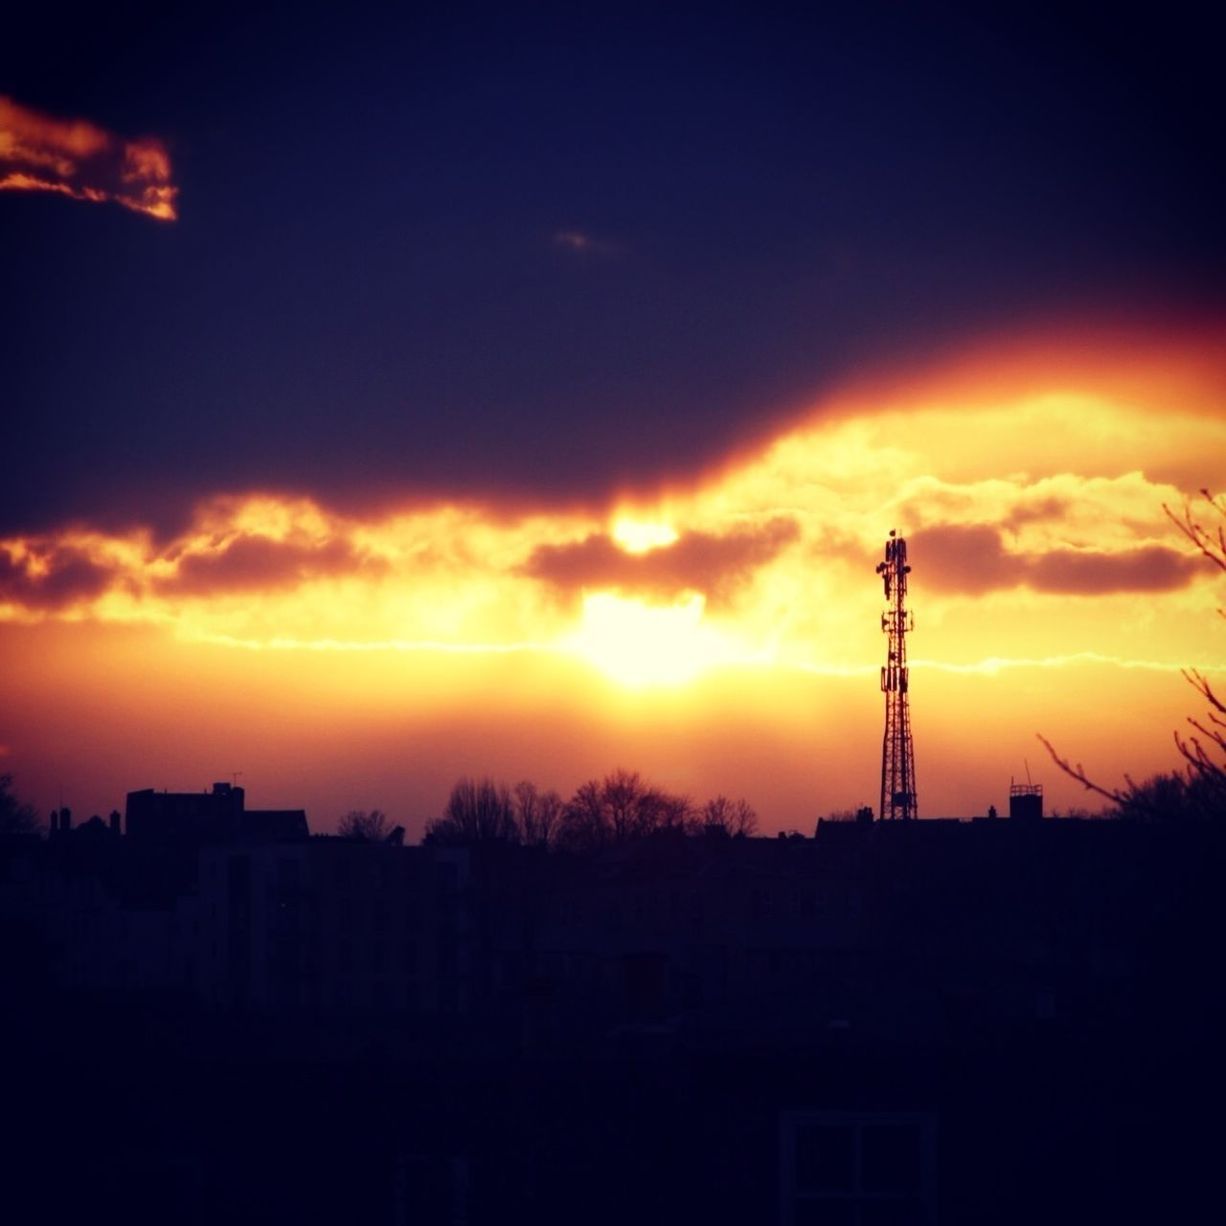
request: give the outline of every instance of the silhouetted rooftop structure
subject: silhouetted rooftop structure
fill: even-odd
[[[149,789],[128,793],[125,821],[126,836],[137,842],[188,845],[200,845],[224,842],[292,842],[308,839],[309,833],[305,810],[245,810],[245,789],[223,782],[216,782],[208,793],[173,793]]]
[[[1043,785],[1029,784],[1010,784],[1010,818],[1016,820],[1040,820],[1043,816]]]

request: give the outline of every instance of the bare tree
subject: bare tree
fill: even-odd
[[[564,806],[561,796],[554,790],[540,791],[534,782],[523,780],[516,784],[513,790],[515,815],[523,841],[529,845],[549,847],[555,839]]]
[[[754,834],[757,828],[757,815],[752,806],[743,798],[731,799],[721,794],[708,801],[699,812],[695,825],[695,833],[714,833],[735,837],[746,837]]]
[[[664,792],[653,788],[653,802],[654,824],[651,832],[684,833],[692,822],[695,810],[693,803],[688,795]]]
[[[36,809],[21,802],[12,791],[13,775],[4,773],[0,777],[0,834],[8,833],[27,834],[38,833],[42,828]]]
[[[580,786],[565,807],[558,833],[558,844],[570,850],[587,852],[640,839],[666,831],[684,831],[693,814],[693,807],[688,797],[671,793],[647,784],[638,773],[620,768],[602,780],[589,780]]]
[[[376,808],[369,811],[352,810],[341,818],[336,831],[340,837],[358,842],[383,842],[389,837],[390,829],[386,814]]]
[[[637,772],[631,772],[620,768],[603,780],[600,790],[600,798],[603,811],[614,841],[623,842],[634,836],[645,832],[645,826],[650,820],[651,803],[648,799],[650,790],[643,782]]]
[[[425,838],[429,842],[453,844],[468,844],[480,842],[516,843],[520,841],[520,832],[510,791],[506,786],[487,777],[477,781],[464,777],[453,786],[442,816],[426,824]]]
[[[602,799],[600,782],[593,779],[582,783],[565,806],[559,826],[557,844],[567,850],[578,852],[590,852],[599,850],[612,842],[612,832]]]
[[[567,803],[553,790],[542,790],[531,780],[522,780],[510,788],[489,778],[459,780],[452,790],[442,816],[426,824],[425,842],[449,844],[471,844],[483,842],[518,843],[585,854],[657,836],[721,832],[730,837],[751,835],[757,828],[757,814],[745,799],[718,796],[697,810],[686,795],[673,793],[647,783],[639,773],[620,768],[600,779],[591,779],[580,785]]]
[[[1192,734],[1173,733],[1175,744],[1185,763],[1184,772],[1154,778],[1138,785],[1126,774],[1124,789],[1107,788],[1089,777],[1081,763],[1074,763],[1059,754],[1047,739],[1039,737],[1058,768],[1089,790],[1111,802],[1121,814],[1163,819],[1177,814],[1192,816],[1226,816],[1226,704],[1215,692],[1207,678],[1196,668],[1183,669],[1183,676],[1209,706],[1206,716],[1187,718]],[[1173,524],[1204,558],[1226,573],[1226,499],[1201,488],[1200,495],[1219,522],[1204,526],[1189,500],[1179,513],[1164,504],[1163,511]],[[1226,608],[1218,608],[1218,614],[1226,619]]]

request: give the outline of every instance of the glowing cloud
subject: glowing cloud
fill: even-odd
[[[161,142],[153,138],[122,139],[85,120],[66,120],[47,116],[0,96],[0,190],[54,192],[74,199],[99,203],[110,201],[161,220],[175,220],[178,188],[173,185],[170,158]]]
[[[533,554],[524,572],[563,590],[616,589],[623,592],[643,592],[666,597],[696,590],[719,602],[726,602],[755,571],[768,564],[799,537],[799,526],[794,519],[781,517],[759,524],[738,525],[714,524],[715,530],[649,537],[638,531],[631,538],[637,547],[628,549],[625,536],[610,538],[596,533],[578,542],[559,545],[542,545]]]

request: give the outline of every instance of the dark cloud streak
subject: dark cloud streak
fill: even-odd
[[[66,209],[17,191],[0,195],[0,211],[22,238],[7,251],[0,333],[14,340],[4,388],[5,442],[23,458],[0,489],[0,536],[78,519],[175,529],[195,501],[224,492],[282,489],[346,511],[422,497],[602,506],[617,492],[682,482],[763,441],[842,382],[955,350],[985,334],[1116,309],[1167,318],[1226,308],[1222,213],[1212,55],[1167,24],[1116,12],[1110,23],[1063,13],[1058,37],[1036,13],[912,13],[899,6],[689,18],[663,11],[575,14],[564,23],[514,7],[473,22],[451,6],[334,16],[218,7],[184,13],[163,5],[141,14],[139,39],[105,7],[82,11],[67,40],[58,10],[24,5],[6,28],[8,87],[50,113],[103,115],[120,130],[164,132],[192,207],[177,226],[134,226],[116,210]]]
[[[939,590],[974,596],[1023,586],[1049,594],[1095,596],[1126,592],[1140,593],[1170,591],[1187,585],[1203,569],[1200,560],[1163,546],[1145,546],[1125,551],[1101,552],[1064,548],[1037,553],[1007,551],[1001,531],[987,525],[949,525],[916,531],[909,540],[914,558],[923,558],[924,584]]]
[[[269,591],[294,587],[302,583],[326,577],[360,574],[368,577],[386,572],[386,562],[358,552],[349,542],[339,539],[320,544],[283,543],[259,535],[235,538],[214,552],[185,554],[179,561],[175,575],[158,581],[155,587],[160,593],[204,597],[239,592]]]
[[[6,550],[0,550],[0,602],[9,602],[36,612],[56,612],[81,601],[92,599],[107,589],[116,578],[112,570],[93,561],[81,551],[67,546],[54,546],[36,552],[37,566],[19,562]]]

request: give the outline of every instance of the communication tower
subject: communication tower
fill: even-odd
[[[891,530],[885,546],[885,559],[876,566],[876,573],[882,577],[887,607],[881,618],[882,631],[888,636],[887,664],[881,669],[881,688],[885,695],[885,712],[879,813],[881,818],[909,820],[919,816],[915,784],[914,756],[908,697],[909,679],[906,652],[906,635],[914,629],[914,618],[906,608],[907,576],[912,568],[907,563],[906,541]]]

